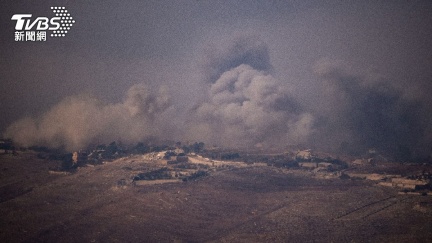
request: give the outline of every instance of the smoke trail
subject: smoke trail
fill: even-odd
[[[144,84],[138,84],[133,86],[129,89],[123,102],[115,104],[110,104],[106,105],[97,99],[87,95],[75,96],[66,98],[38,118],[24,118],[14,123],[6,129],[4,136],[12,139],[17,143],[23,146],[42,145],[53,147],[63,147],[70,151],[83,148],[92,143],[111,142],[119,139],[125,142],[136,142],[150,136],[157,136],[161,135],[159,130],[162,118],[158,116],[168,109],[170,105],[170,100],[166,88],[162,87],[157,93],[151,92]]]

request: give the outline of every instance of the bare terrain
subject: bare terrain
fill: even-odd
[[[0,155],[0,242],[432,242],[432,196],[399,194],[399,188],[380,186],[373,180],[341,179],[331,173],[321,176],[310,170],[295,168],[280,168],[258,163],[247,164],[240,162],[210,162],[199,156],[190,158],[187,169],[176,165],[167,165],[167,160],[151,160],[142,155],[131,156],[98,165],[80,167],[74,172],[54,171],[60,162],[37,158],[34,152],[23,152],[16,156]],[[359,172],[390,173],[416,172],[431,168],[421,165],[387,165],[359,169]],[[157,170],[163,168],[168,168],[173,177],[159,180],[135,180],[136,176]],[[209,173],[205,176],[181,180],[181,176],[192,175],[202,169]]]

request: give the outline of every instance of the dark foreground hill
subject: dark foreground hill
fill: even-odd
[[[307,172],[300,170],[262,166],[229,167],[219,170],[210,171],[209,175],[186,181],[176,180],[165,184],[137,183],[132,180],[134,174],[156,170],[162,166],[156,162],[136,158],[122,159],[91,167],[84,167],[73,173],[48,172],[59,162],[37,159],[31,152],[17,156],[5,155],[0,158],[0,242],[7,242],[432,242],[432,196],[400,195],[395,188],[378,186],[374,183],[363,180],[321,179],[309,177]]]

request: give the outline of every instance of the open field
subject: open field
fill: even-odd
[[[163,161],[148,161],[139,156],[120,159],[100,165],[79,168],[75,173],[49,173],[50,169],[55,168],[58,162],[38,159],[29,151],[18,156],[4,155],[0,158],[0,242],[7,242],[432,242],[432,196],[400,195],[395,188],[378,186],[375,182],[366,180],[320,179],[307,170],[279,168],[267,166],[228,165],[209,170],[209,175],[184,182],[174,179],[149,184],[133,181],[133,175],[154,170],[167,166]],[[193,159],[194,164],[200,164],[198,159]]]

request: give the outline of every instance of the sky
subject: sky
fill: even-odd
[[[203,142],[232,147],[281,147],[299,145],[333,151],[351,151],[355,154],[373,147],[397,157],[429,156],[432,152],[432,40],[432,1],[214,1],[163,1],[2,1],[0,11],[0,132],[23,146],[40,145],[64,148],[71,151],[93,144],[119,140],[132,143],[153,138]],[[39,16],[53,17],[52,6],[64,6],[76,22],[62,39],[49,37],[44,42],[14,41],[15,23],[11,18],[15,14],[32,14],[34,19]]]

